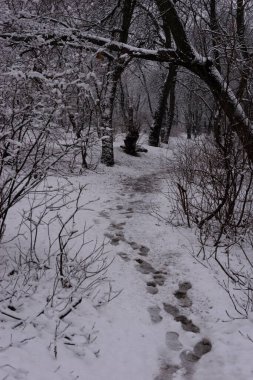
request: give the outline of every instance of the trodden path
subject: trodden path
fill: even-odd
[[[161,352],[157,352],[157,358],[159,364],[157,373],[153,375],[153,380],[164,380],[181,379],[194,380],[194,374],[198,364],[204,355],[210,352],[212,348],[212,343],[202,327],[191,319],[195,312],[194,303],[193,283],[185,275],[187,269],[183,261],[180,236],[155,218],[152,212],[164,207],[165,200],[161,195],[164,184],[166,169],[161,167],[146,174],[141,173],[134,176],[125,174],[120,177],[114,205],[112,201],[107,202],[107,206],[100,212],[99,216],[106,219],[109,223],[105,235],[116,254],[122,261],[123,272],[128,266],[135,267],[136,275],[141,281],[146,293],[145,312],[149,313],[151,323],[154,329],[161,323],[164,337],[161,343]]]
[[[13,321],[1,319],[0,370],[0,379],[42,380],[46,378],[56,380],[253,380],[252,316],[247,320],[234,319],[229,321],[228,315],[233,315],[234,309],[225,291],[217,282],[219,274],[211,264],[203,266],[191,256],[199,250],[193,231],[185,227],[174,227],[166,223],[166,218],[169,214],[169,202],[163,194],[167,189],[166,156],[170,158],[171,150],[148,148],[149,152],[139,157],[126,156],[116,145],[115,150],[116,165],[112,168],[98,166],[97,171],[88,171],[81,175],[72,176],[68,179],[77,189],[81,185],[86,186],[80,201],[83,206],[74,223],[85,231],[81,255],[88,255],[92,252],[99,252],[94,264],[100,266],[101,256],[108,264],[107,270],[79,305],[70,314],[55,337],[58,320],[43,314],[36,324],[27,323],[25,328],[13,329]],[[28,316],[36,315],[45,301],[47,294],[51,294],[51,283],[45,277],[35,296],[29,297],[24,307],[21,300],[21,313]],[[12,217],[14,229],[17,213],[15,208]],[[57,340],[57,360],[53,352]]]

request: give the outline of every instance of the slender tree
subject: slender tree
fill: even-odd
[[[113,111],[117,87],[118,82],[124,70],[129,62],[129,57],[121,57],[118,54],[113,60],[113,61],[109,63],[106,84],[106,88],[102,108],[102,121],[101,125],[102,133],[102,151],[101,162],[109,166],[114,166],[113,140],[113,127],[112,123]],[[119,29],[118,38],[119,43],[126,43],[128,40],[129,30],[134,10],[136,4],[136,0],[124,0],[122,8],[122,19],[121,24]]]
[[[177,74],[177,67],[175,64],[171,63],[164,82],[162,88],[157,107],[154,114],[153,124],[150,130],[149,137],[149,145],[154,146],[158,146],[159,142],[162,125],[167,107],[167,103],[169,95],[171,94],[172,90],[175,90],[176,74]],[[174,103],[171,103],[170,106],[171,124],[172,124],[174,112],[173,107],[174,109]],[[172,99],[174,100],[175,96],[175,91],[172,95]],[[169,136],[168,133],[167,131],[167,136]]]
[[[175,70],[174,77],[173,75],[169,96],[168,116],[166,122],[163,135],[161,139],[162,143],[168,144],[171,131],[174,119],[175,114],[176,98],[176,92],[177,72],[177,66],[174,66]]]

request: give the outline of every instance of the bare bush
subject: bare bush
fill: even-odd
[[[91,202],[81,204],[81,197],[85,188],[81,186],[78,191],[71,185],[61,179],[59,183],[53,185],[46,181],[27,196],[25,209],[20,216],[18,236],[12,242],[12,248],[8,250],[9,244],[2,243],[1,248],[6,250],[6,260],[2,263],[1,294],[1,304],[0,313],[13,321],[12,327],[14,330],[22,326],[22,330],[30,325],[36,326],[40,325],[42,316],[47,319],[50,328],[55,330],[55,340],[63,339],[67,334],[68,324],[64,321],[85,298],[93,299],[94,305],[99,306],[104,302],[108,302],[119,294],[113,292],[107,274],[107,270],[112,261],[108,256],[103,242],[98,244],[95,239],[87,236],[90,229],[84,222],[80,222],[79,214],[83,214],[90,206]],[[55,358],[57,355],[57,345],[53,338],[52,346]],[[105,294],[108,287],[109,297]],[[64,331],[64,335],[60,335],[59,331]],[[55,327],[51,324],[55,322]]]
[[[170,165],[170,173],[171,181],[168,185],[169,189],[168,195],[172,205],[170,221],[177,224],[186,224],[190,227],[195,227],[200,244],[200,249],[198,253],[194,253],[197,257],[206,260],[214,259],[226,277],[222,284],[231,298],[239,314],[246,318],[253,305],[252,291],[253,267],[252,251],[253,233],[253,211],[252,207],[253,197],[253,170],[238,141],[232,133],[224,137],[224,143],[217,144],[212,138],[202,137],[193,142],[182,142],[178,144],[173,161]]]
[[[1,76],[0,95],[0,228],[1,270],[0,286],[1,290],[0,313],[4,322],[11,323],[14,337],[22,331],[29,330],[28,326],[40,327],[46,317],[48,324],[48,331],[53,337],[50,346],[55,357],[57,356],[57,343],[68,344],[64,341],[70,324],[65,321],[85,297],[94,299],[94,304],[99,305],[110,300],[115,296],[107,277],[107,269],[111,262],[107,256],[103,242],[97,243],[95,237],[87,238],[88,229],[78,215],[88,208],[90,201],[84,205],[80,202],[85,187],[75,189],[66,175],[79,174],[88,168],[94,167],[94,153],[96,162],[97,128],[94,124],[90,88],[85,74],[74,68],[63,73],[56,70],[54,51],[44,59],[34,58],[30,61],[25,54],[33,55],[33,50],[28,50],[21,59],[18,69],[10,65]],[[69,337],[71,347],[76,348],[76,344]],[[93,339],[84,337],[84,345]],[[51,64],[45,60],[51,55],[52,60]],[[21,206],[25,210],[18,216]],[[84,333],[79,331],[74,333],[80,336]],[[27,342],[26,332],[22,341]],[[11,224],[15,217],[15,227]]]
[[[6,227],[6,220],[9,210],[43,180],[46,176],[54,171],[59,175],[66,172],[79,173],[88,168],[94,168],[98,159],[97,148],[98,144],[97,127],[93,118],[93,108],[92,92],[89,85],[89,73],[86,67],[86,74],[80,73],[74,68],[63,74],[52,70],[43,60],[38,67],[38,59],[32,70],[24,57],[17,70],[14,65],[1,75],[0,96],[1,94],[0,111],[0,238],[2,238]]]

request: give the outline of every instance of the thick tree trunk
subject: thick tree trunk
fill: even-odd
[[[160,133],[161,131],[163,119],[166,111],[168,97],[173,86],[175,81],[177,69],[177,65],[171,64],[165,80],[162,89],[157,108],[155,112],[154,117],[153,124],[150,130],[149,137],[149,145],[157,147],[159,144]]]

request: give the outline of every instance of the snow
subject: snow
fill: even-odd
[[[113,261],[107,270],[106,277],[94,292],[83,294],[81,302],[59,323],[62,303],[52,308],[45,306],[45,300],[52,291],[53,266],[41,276],[39,288],[26,289],[26,295],[22,295],[17,283],[15,291],[20,293],[15,299],[15,311],[7,308],[8,300],[4,299],[12,287],[3,289],[6,282],[2,281],[0,310],[23,319],[23,324],[4,314],[0,314],[1,321],[0,348],[0,379],[49,380],[143,380],[166,379],[181,380],[185,379],[200,380],[251,380],[253,375],[252,353],[253,349],[252,316],[248,319],[229,319],[227,314],[236,315],[224,289],[217,283],[217,274],[211,268],[196,261],[190,253],[198,247],[193,231],[183,227],[175,228],[165,222],[170,206],[163,194],[166,190],[166,162],[172,155],[171,149],[147,147],[149,153],[143,153],[138,157],[127,156],[120,148],[121,139],[115,142],[115,167],[108,168],[101,165],[94,171],[88,171],[78,176],[72,175],[67,179],[71,186],[85,186],[79,203],[87,205],[76,215],[72,229],[86,227],[85,241],[90,243],[84,246],[83,256],[90,252],[95,241],[98,246],[104,242],[106,255],[109,262]],[[182,351],[190,352],[203,337],[211,340],[212,350],[195,363],[186,365],[182,359]],[[157,285],[158,294],[147,293],[147,281],[153,281],[153,273],[143,274],[136,259],[144,260],[165,277],[164,285]],[[163,303],[174,305],[200,328],[200,333],[184,330],[181,323],[164,309]],[[18,230],[21,210],[28,210],[27,200],[23,200],[10,215],[7,224],[6,241]],[[3,272],[10,263],[16,266],[11,252],[19,252],[14,241],[2,245],[1,280],[7,275]],[[189,281],[193,287],[187,292],[193,305],[181,308],[174,294],[180,282]],[[39,232],[40,256],[47,257],[48,233],[43,227]],[[177,350],[166,343],[166,333],[178,334],[181,349]],[[160,322],[152,322],[149,311],[151,307],[159,307]],[[62,218],[68,218],[72,208],[62,206],[55,209]],[[163,376],[165,366],[179,366],[173,375]],[[47,186],[51,189],[62,179],[49,177]],[[70,288],[60,293],[61,302],[69,297]],[[140,256],[141,246],[149,247],[148,256]],[[52,224],[51,236],[56,238],[57,224]],[[20,239],[20,247],[27,248],[27,241]],[[72,252],[77,249],[73,241]],[[45,312],[39,316],[41,309],[45,308]]]
[[[63,27],[61,31],[60,26],[57,31],[53,30],[53,38],[64,38],[69,37],[69,43],[71,44],[77,41],[77,47],[81,45],[83,41],[87,41],[98,46],[102,46],[104,50],[105,49],[115,51],[119,51],[123,52],[123,56],[129,55],[133,57],[141,58],[149,60],[159,61],[161,56],[163,60],[168,62],[179,59],[177,53],[174,49],[160,49],[156,50],[152,49],[138,48],[134,46],[128,44],[122,43],[106,38],[79,31],[75,29]],[[22,34],[12,33],[1,33],[0,38],[5,39],[11,38],[13,41],[17,40],[18,42],[23,39],[33,39],[37,38],[38,42],[42,44],[42,45],[50,43],[49,36],[44,34],[44,30],[40,30],[40,25],[37,23],[36,28],[38,29],[37,33],[32,34],[28,32]],[[97,51],[102,52],[101,48]]]

